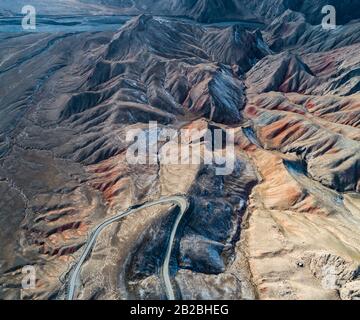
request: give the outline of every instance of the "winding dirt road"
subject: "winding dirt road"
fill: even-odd
[[[84,251],[77,262],[75,267],[71,273],[66,294],[66,300],[74,300],[74,298],[81,269],[87,257],[91,252],[98,237],[103,230],[108,226],[116,222],[129,215],[150,207],[161,204],[171,203],[179,207],[180,211],[177,217],[171,232],[169,240],[163,265],[161,271],[161,276],[165,285],[166,295],[169,300],[175,300],[175,294],[171,284],[169,270],[169,266],[172,249],[177,230],[182,218],[189,206],[189,202],[185,196],[172,196],[146,203],[142,205],[130,208],[128,210],[108,219],[95,228],[91,234],[86,244]]]

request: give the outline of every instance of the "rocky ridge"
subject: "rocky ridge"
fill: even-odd
[[[199,25],[181,20],[170,21],[149,15],[135,17],[116,32],[44,34],[11,35],[1,34],[0,53],[0,138],[0,186],[5,196],[0,201],[0,239],[3,246],[0,257],[0,296],[4,299],[63,299],[70,268],[79,256],[90,231],[102,221],[131,206],[168,195],[185,194],[193,203],[179,229],[170,262],[171,274],[178,299],[356,299],[359,291],[360,237],[358,229],[360,216],[360,153],[358,56],[353,54],[358,48],[358,21],[349,22],[333,31],[324,31],[301,13],[289,11],[285,0],[275,7],[276,17],[263,32],[249,30],[239,25],[223,28]],[[165,292],[159,276],[168,235],[178,212],[173,207],[162,205],[131,215],[103,232],[81,271],[81,284],[77,294],[78,299],[166,299]],[[137,128],[147,131],[149,121],[158,121],[159,128],[194,129],[234,128],[236,132],[236,167],[230,176],[215,176],[213,165],[129,165],[124,157],[129,146],[125,138],[127,130]],[[36,266],[38,280],[34,290],[21,290],[22,265]],[[222,2],[198,1],[195,7],[197,11],[205,10],[204,18],[214,10],[230,10]],[[171,147],[171,139],[160,147]]]

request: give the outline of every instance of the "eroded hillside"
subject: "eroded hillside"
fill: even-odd
[[[68,290],[69,278],[94,229],[104,221],[129,208],[162,198],[182,194],[191,203],[177,229],[169,263],[171,282],[178,299],[352,299],[360,297],[360,136],[359,21],[354,20],[334,30],[324,30],[309,19],[308,2],[289,9],[284,0],[275,16],[262,31],[249,29],[240,24],[224,27],[197,24],[182,20],[159,18],[148,14],[135,17],[115,32],[95,32],[0,34],[0,186],[3,195],[0,199],[0,297],[4,299],[64,299]],[[142,209],[109,226],[99,235],[91,253],[82,266],[75,299],[167,299],[164,281],[161,275],[170,234],[180,210],[169,203]],[[148,131],[149,121],[156,121],[160,129],[235,129],[235,167],[231,175],[217,176],[213,165],[129,164],[125,157],[130,143],[125,139],[127,130],[136,128]],[[22,269],[25,265],[36,266],[36,289],[21,289]],[[194,10],[231,10],[220,1],[198,1]],[[160,147],[171,147],[171,139]],[[194,141],[188,141],[190,148],[194,148]]]

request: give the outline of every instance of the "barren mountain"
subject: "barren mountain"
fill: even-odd
[[[114,31],[0,33],[0,189],[3,195],[0,199],[0,299],[68,299],[72,290],[74,299],[168,299],[170,291],[179,299],[360,299],[360,119],[359,36],[360,22],[355,20],[359,5],[352,1],[339,8],[340,25],[334,30],[323,30],[317,17],[323,1],[247,1],[245,8],[240,1],[84,1],[78,7],[71,1],[57,1],[65,16],[73,6],[80,14],[139,14]],[[198,138],[181,140],[193,153],[198,144],[205,148],[203,130],[235,130],[234,170],[229,175],[217,175],[214,163],[170,164],[160,162],[130,164],[125,157],[132,144],[126,138],[128,130],[141,129],[148,138],[152,133],[149,124],[155,122],[159,136],[169,127],[185,139],[183,129],[199,130]],[[222,25],[207,22],[230,19],[258,19],[266,24],[263,30],[251,29],[239,21]],[[37,280],[34,288],[24,289],[22,268],[29,265],[35,267]],[[158,144],[156,158],[164,150],[174,150],[180,142],[169,136]],[[187,203],[186,210],[171,203],[155,203],[170,197],[181,197]],[[207,23],[203,24],[186,19],[158,15],[183,16]],[[93,238],[91,250],[84,256]],[[10,10],[10,1],[3,9]]]
[[[155,15],[180,16],[196,20],[200,22],[212,22],[230,20],[254,20],[263,21],[269,23],[287,10],[303,14],[305,19],[310,23],[314,25],[320,25],[323,18],[322,8],[327,5],[332,5],[337,9],[338,24],[345,24],[349,22],[360,18],[357,1],[351,0],[344,0],[340,1],[334,0],[268,0],[261,1],[257,0],[139,0],[63,0],[59,1],[53,0],[2,0],[2,9],[6,9],[19,14],[23,5],[34,5],[40,14],[49,14],[53,15],[66,14],[129,14],[134,15],[148,13]]]

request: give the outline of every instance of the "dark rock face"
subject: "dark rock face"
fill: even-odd
[[[170,274],[177,298],[187,299],[325,299],[358,297],[360,242],[360,164],[359,37],[358,4],[353,2],[269,0],[263,1],[251,0],[95,1],[80,1],[76,12],[93,13],[139,14],[116,31],[12,34],[0,33],[0,190],[3,195],[0,202],[0,299],[43,299],[62,298],[70,267],[80,256],[91,231],[105,220],[131,207],[171,195],[183,194],[191,200],[191,205],[181,221],[174,240],[170,262]],[[92,252],[82,267],[76,299],[167,299],[161,274],[170,234],[180,210],[169,205],[159,205],[128,216],[108,227],[98,238]],[[140,129],[149,136],[149,121],[157,121],[159,133],[165,128],[198,130],[235,129],[235,170],[227,176],[216,176],[214,165],[129,164],[125,156],[130,144],[125,137],[129,129]],[[338,21],[344,25],[330,31],[321,29],[321,7],[333,3],[338,9]],[[35,265],[39,281],[35,289],[27,291],[20,289],[24,265]],[[208,22],[233,20],[246,19],[263,21],[266,25],[262,31],[246,29],[241,23],[208,25]],[[64,1],[58,4],[67,14],[74,2]],[[159,146],[168,147],[173,137]],[[202,23],[191,22],[178,16],[194,19]],[[330,280],[335,279],[335,286],[327,287]],[[170,15],[178,18],[159,17],[155,15]],[[189,141],[191,148],[197,143]]]
[[[191,194],[194,198],[194,205],[191,211],[180,243],[179,258],[179,266],[186,269],[206,274],[218,274],[224,272],[235,249],[234,247],[239,238],[245,206],[252,189],[257,184],[257,179],[256,175],[247,159],[239,158],[232,175],[223,177],[215,175],[215,170],[210,167],[204,167],[199,173]]]

